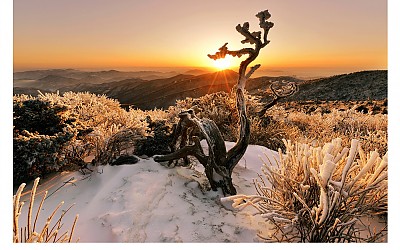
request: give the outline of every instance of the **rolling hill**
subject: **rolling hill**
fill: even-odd
[[[25,81],[31,80],[23,86],[14,84],[14,94],[33,94],[37,89],[43,92],[54,92],[58,90],[61,94],[68,91],[81,92],[86,91],[97,94],[104,94],[111,98],[118,99],[123,106],[131,106],[145,110],[157,108],[167,108],[172,105],[178,100],[188,97],[196,98],[207,94],[221,91],[230,92],[237,80],[238,74],[234,71],[228,70],[211,73],[206,73],[194,71],[191,73],[204,73],[199,75],[185,74],[178,74],[168,77],[153,79],[146,79],[152,72],[132,72],[123,79],[119,79],[125,72],[111,71],[87,74],[79,80],[72,77],[81,71],[66,70],[63,74],[55,74],[53,70],[50,75],[44,76],[35,80],[27,78],[27,74],[17,74],[19,81],[23,76]],[[377,70],[375,71],[364,71],[305,81],[288,76],[274,77],[265,76],[249,79],[246,88],[250,94],[266,98],[269,94],[268,88],[271,82],[279,81],[296,82],[299,86],[299,92],[283,101],[291,101],[319,100],[334,101],[365,100],[381,100],[387,98],[387,70]],[[94,83],[84,79],[99,77],[106,79],[105,75],[111,80],[101,83]],[[38,77],[40,73],[30,72],[32,76]],[[133,74],[140,77],[131,77]]]
[[[308,100],[331,101],[347,101],[370,100],[382,100],[387,98],[388,84],[387,74],[388,74],[387,70],[375,70],[373,71],[364,71],[338,75],[330,77],[307,81],[306,81],[299,85],[299,90],[296,94],[289,98],[287,98],[287,101],[304,101]]]

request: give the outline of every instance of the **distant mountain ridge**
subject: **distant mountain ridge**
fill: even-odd
[[[382,100],[387,98],[388,85],[387,70],[373,70],[369,71],[365,71],[355,72],[347,74],[343,74],[330,77],[306,81],[299,85],[299,91],[291,97],[286,99],[286,101],[300,101],[313,100],[334,101],[338,100],[343,101],[372,100]]]
[[[127,79],[130,78],[139,78],[147,80],[170,77],[179,74],[174,71],[169,72],[147,71],[119,71],[115,70],[97,71],[83,71],[72,69],[51,69],[49,70],[37,70],[31,71],[15,72],[13,75],[14,83],[20,80],[35,80],[37,81],[50,75],[55,76],[68,78],[78,80],[82,83],[91,83],[96,84]]]
[[[37,90],[44,92],[54,92],[58,90],[61,94],[68,91],[81,92],[89,92],[97,94],[104,94],[111,98],[118,99],[121,104],[126,106],[130,105],[145,110],[157,108],[166,108],[175,104],[176,100],[183,99],[187,97],[197,98],[206,94],[222,91],[229,92],[236,83],[238,75],[235,71],[228,70],[211,73],[206,73],[196,70],[161,78],[145,79],[151,75],[156,75],[160,72],[132,72],[125,74],[127,72],[111,71],[90,72],[92,74],[83,74],[79,71],[71,70],[59,71],[49,70],[48,75],[44,76],[44,71],[39,72],[22,72],[15,75],[17,81],[26,81],[23,83],[14,85],[14,94],[24,94],[37,95]],[[246,88],[249,93],[266,98],[269,94],[269,84],[277,81],[296,82],[299,86],[299,92],[283,101],[310,100],[344,100],[383,99],[387,98],[387,70],[376,70],[351,73],[307,81],[288,76],[272,77],[266,76],[249,79]],[[101,83],[92,83],[88,80],[82,80],[90,78],[112,79]],[[197,73],[203,73],[198,75],[188,74],[188,72]],[[77,80],[77,74],[82,78]],[[28,75],[32,79],[26,79]],[[127,78],[123,78],[124,73]]]

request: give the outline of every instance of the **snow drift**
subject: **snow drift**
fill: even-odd
[[[74,232],[73,239],[83,242],[99,243],[104,242],[188,242],[195,243],[218,242],[258,242],[257,232],[269,231],[269,226],[262,217],[253,216],[252,210],[240,211],[233,210],[230,203],[221,203],[222,191],[204,191],[199,184],[208,180],[201,174],[204,169],[200,164],[193,164],[191,168],[183,167],[168,168],[158,163],[154,162],[152,158],[142,158],[137,164],[116,166],[100,166],[94,169],[93,173],[84,175],[79,172],[65,172],[46,179],[41,179],[37,192],[33,211],[37,210],[39,200],[48,189],[48,197],[45,201],[37,225],[43,225],[47,217],[61,201],[65,202],[63,208],[67,209],[70,204],[75,204],[63,219],[64,223],[63,230],[69,230],[76,214],[80,215]],[[233,182],[238,192],[247,194],[254,193],[253,179],[257,177],[263,162],[261,158],[274,157],[276,153],[264,147],[250,145],[246,153],[233,172]],[[27,206],[24,206],[19,222],[22,226],[26,220]],[[29,201],[29,187],[20,200]],[[227,148],[233,147],[233,143],[227,142]]]

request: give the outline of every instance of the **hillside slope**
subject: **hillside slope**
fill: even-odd
[[[345,74],[315,80],[307,81],[299,85],[299,91],[291,97],[286,99],[286,101],[300,101],[313,100],[334,101],[367,100],[382,100],[387,98],[388,83],[387,78],[387,70],[376,70],[374,71],[364,71]]]

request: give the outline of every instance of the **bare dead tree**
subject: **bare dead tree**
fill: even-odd
[[[247,73],[247,68],[257,57],[262,49],[270,42],[267,38],[269,30],[275,25],[271,22],[267,21],[271,16],[268,10],[258,12],[256,16],[259,20],[259,25],[264,31],[249,32],[249,23],[246,22],[242,25],[238,24],[235,29],[246,38],[241,43],[254,45],[254,48],[245,48],[235,51],[228,50],[226,42],[214,55],[208,55],[209,58],[216,60],[223,58],[227,55],[240,57],[247,54],[249,56],[240,64],[238,82],[234,87],[236,90],[236,107],[238,112],[240,125],[239,130],[239,136],[235,145],[227,152],[222,135],[214,121],[205,118],[201,119],[197,117],[192,109],[183,111],[179,114],[180,120],[176,128],[174,142],[175,146],[180,139],[179,147],[173,152],[167,155],[159,155],[154,157],[154,160],[158,162],[167,161],[171,162],[176,159],[184,158],[187,162],[187,155],[195,156],[198,160],[205,168],[205,172],[212,189],[216,191],[219,186],[225,194],[233,195],[237,193],[232,181],[231,175],[234,168],[245,153],[249,143],[250,135],[250,122],[246,113],[246,105],[244,93],[246,82],[250,77],[260,66],[259,64],[253,66]],[[263,110],[265,110],[276,104],[277,100],[286,96],[293,94],[296,90],[296,85],[291,85],[288,90],[280,91],[271,85],[271,89],[274,96],[272,102],[267,104]],[[208,145],[208,155],[205,154],[200,144],[200,137],[205,139]]]
[[[271,83],[270,86],[269,85],[272,95],[272,99],[269,103],[265,104],[261,111],[258,112],[259,116],[263,116],[267,110],[273,106],[277,103],[279,99],[290,96],[297,92],[298,90],[298,86],[297,84],[293,82],[289,82],[286,86],[279,86],[279,88],[274,87],[274,83]]]

